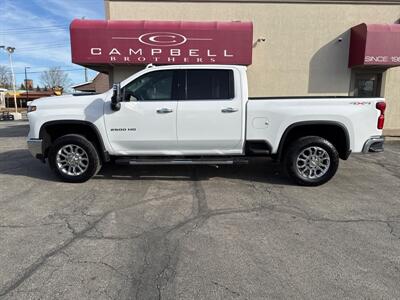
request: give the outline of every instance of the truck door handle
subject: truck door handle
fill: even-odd
[[[236,112],[239,110],[231,107],[227,107],[229,108],[225,108],[221,109],[221,112],[224,113],[231,113]]]
[[[173,110],[168,108],[160,108],[162,109],[157,109],[157,113],[162,114],[170,113],[174,111]]]

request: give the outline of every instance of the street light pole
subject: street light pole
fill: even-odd
[[[88,78],[87,69],[85,66],[84,71],[85,82],[88,82]]]
[[[15,113],[18,113],[18,110],[16,96],[16,84],[15,75],[13,67],[12,54],[14,53],[15,49],[15,47],[8,47],[4,49],[8,52],[9,56],[10,65],[12,76],[13,83],[14,101],[15,109]]]
[[[21,114],[18,113],[17,101],[16,96],[16,82],[14,70],[13,65],[12,54],[14,53],[15,49],[15,47],[9,47],[11,46],[5,47],[3,44],[1,47],[0,45],[0,49],[4,49],[9,55],[10,66],[12,75],[13,87],[14,99],[15,111],[14,115],[14,119],[21,119]]]
[[[28,103],[29,99],[29,94],[27,76],[27,69],[31,68],[29,67],[25,67],[25,82],[26,96],[26,100]]]

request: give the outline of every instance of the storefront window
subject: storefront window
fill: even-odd
[[[379,97],[381,93],[381,89],[382,73],[356,73],[354,79],[354,96],[359,97]]]

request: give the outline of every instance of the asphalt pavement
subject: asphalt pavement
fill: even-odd
[[[0,299],[400,299],[400,141],[389,141],[383,154],[352,155],[348,161],[341,161],[338,173],[331,182],[319,187],[301,187],[294,185],[281,174],[279,166],[268,160],[258,160],[248,165],[216,167],[162,166],[147,166],[135,167],[106,165],[98,176],[83,184],[61,183],[44,164],[30,156],[25,144],[28,127],[27,122],[0,122]]]

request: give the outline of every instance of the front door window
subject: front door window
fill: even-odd
[[[128,84],[124,89],[124,95],[125,101],[135,100],[144,101],[148,100],[151,101],[167,101],[176,100],[173,94],[174,90],[173,87],[173,83],[174,75],[175,71],[171,70],[167,70],[163,71],[155,71],[147,73]]]

